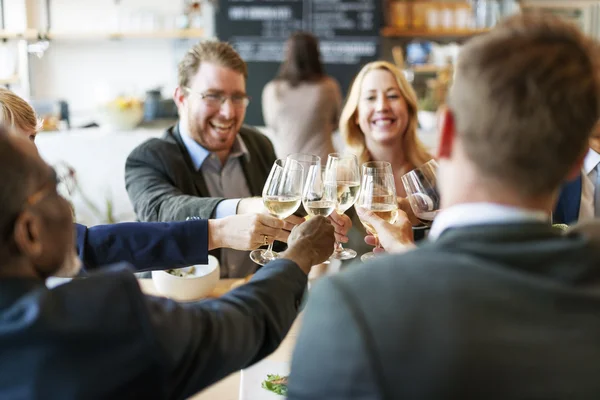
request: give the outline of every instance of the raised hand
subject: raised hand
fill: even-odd
[[[281,254],[281,258],[289,259],[297,263],[303,271],[308,274],[312,266],[323,262],[328,259],[333,251],[335,241],[334,228],[327,218],[320,216],[315,216],[294,228],[291,233],[288,239],[288,248],[285,252]]]

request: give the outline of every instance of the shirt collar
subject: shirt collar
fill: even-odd
[[[600,161],[600,154],[590,148],[587,153],[584,160],[584,164],[583,168],[585,175],[587,175],[593,170],[594,170]]]
[[[189,136],[187,126],[180,121],[178,126],[181,138],[192,160],[195,169],[199,170],[204,162],[212,153]],[[250,154],[244,142],[238,133],[233,144],[229,157],[229,159],[237,158],[243,155],[247,161],[250,162]]]
[[[550,216],[545,212],[541,211],[537,211],[491,203],[473,203],[461,204],[450,207],[439,212],[434,221],[428,236],[429,240],[435,240],[446,230],[451,228],[468,226],[486,224],[511,223],[524,222],[550,222]]]

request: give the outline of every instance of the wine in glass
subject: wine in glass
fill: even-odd
[[[398,206],[395,187],[394,177],[390,163],[381,161],[363,163],[362,169],[362,176],[360,193],[357,200],[356,205],[371,211],[384,220],[390,223],[394,223],[398,215]],[[367,231],[377,239],[377,243],[376,247],[380,248],[377,232],[372,225],[365,221],[361,220]],[[372,251],[361,255],[361,260],[364,262],[369,260],[376,256]]]
[[[400,177],[404,187],[412,210],[419,221],[427,226],[431,226],[432,223],[440,208],[440,199],[437,187],[437,173],[438,165],[436,161],[432,159],[420,167],[413,170]]]
[[[303,169],[302,187],[305,187],[307,181],[307,177],[312,166],[316,166],[321,167],[321,158],[315,155],[304,153],[292,153],[287,156],[286,161],[291,160],[295,161],[301,164]],[[303,203],[297,211],[295,215],[304,216],[308,215],[308,213],[305,209]]]
[[[351,154],[330,153],[328,157],[325,174],[326,185],[336,185],[336,194],[337,198],[335,211],[341,215],[354,205],[360,188],[360,176],[357,157]],[[341,243],[336,241],[336,245],[335,250],[331,258],[342,260],[347,260],[356,257],[356,251],[343,248]]]
[[[273,165],[264,187],[262,195],[264,205],[270,214],[280,219],[284,219],[293,214],[301,203],[302,193],[302,185],[303,167],[299,163],[292,160],[285,160],[277,159]],[[250,258],[258,264],[263,265],[279,257],[278,253],[272,251],[273,243],[271,242],[266,250],[255,250],[250,253]]]

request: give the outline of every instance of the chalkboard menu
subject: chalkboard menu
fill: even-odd
[[[261,106],[261,94],[265,85],[275,77],[284,56],[285,42],[292,33],[299,30],[311,32],[319,38],[322,59],[327,73],[337,79],[345,93],[355,75],[365,63],[376,60],[379,54],[379,30],[381,26],[381,0],[220,0],[216,17],[216,31],[219,39],[231,43],[247,63],[249,74],[247,90],[252,99],[247,110],[246,123],[253,125],[264,125]]]

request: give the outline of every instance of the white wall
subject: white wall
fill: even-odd
[[[111,40],[100,37],[84,36],[80,39],[67,38],[51,40],[49,48],[41,58],[30,56],[31,99],[65,99],[69,104],[74,124],[89,122],[93,117],[98,104],[120,94],[133,95],[143,97],[146,90],[159,86],[163,86],[163,96],[167,97],[172,94],[177,81],[177,64],[187,49],[195,43],[197,39],[131,39]],[[51,5],[51,32],[106,32],[175,29],[175,17],[183,12],[183,1],[147,0],[121,0],[116,7],[114,0],[52,0]],[[210,36],[213,31],[212,7],[204,5],[205,30]],[[43,9],[39,8],[28,12],[29,20],[44,28]]]

